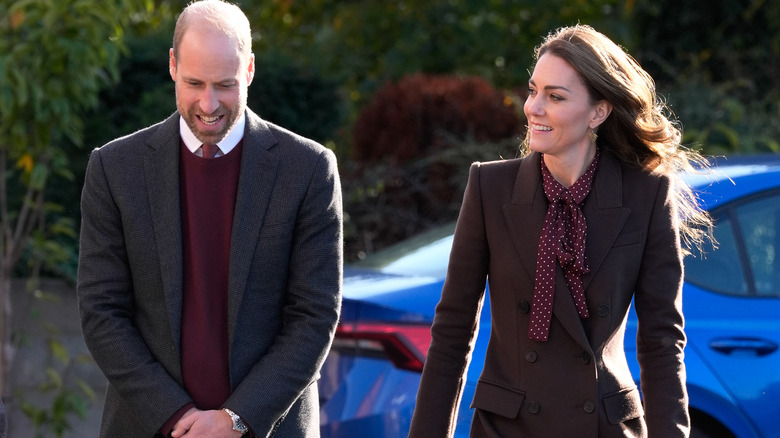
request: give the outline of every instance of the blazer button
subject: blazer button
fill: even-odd
[[[525,357],[527,361],[532,363],[536,362],[538,358],[538,353],[532,350],[530,351],[528,351]]]
[[[522,314],[523,313],[528,313],[530,310],[531,306],[529,302],[525,300],[521,300],[519,304],[519,308]]]
[[[606,304],[600,304],[598,308],[598,315],[602,317],[606,317],[609,314],[610,310],[610,306]]]
[[[583,352],[581,355],[581,359],[582,363],[586,365],[591,363],[591,357],[589,353],[587,352]]]
[[[587,400],[584,404],[583,408],[586,413],[593,413],[595,410],[596,405],[594,404],[596,403],[591,400]]]
[[[541,408],[541,406],[539,402],[535,401],[530,401],[528,407],[528,412],[532,414],[536,414],[540,412]]]

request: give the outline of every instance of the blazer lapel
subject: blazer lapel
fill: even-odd
[[[182,252],[179,177],[179,155],[180,151],[179,114],[175,113],[161,124],[159,130],[149,139],[147,145],[154,151],[144,155],[144,174],[151,213],[154,238],[157,246],[163,285],[171,331],[176,348],[180,345],[181,331],[180,325],[182,306]]]
[[[235,323],[245,291],[254,251],[257,244],[273,190],[279,165],[279,159],[270,151],[277,142],[264,121],[247,108],[247,122],[243,139],[243,148],[231,240],[228,297],[228,311],[229,345],[232,345],[235,329]]]
[[[516,250],[520,255],[523,266],[529,279],[533,284],[535,272],[538,240],[545,218],[547,207],[541,182],[540,154],[534,153],[522,160],[518,170],[510,203],[503,206],[503,212]]]
[[[609,153],[602,153],[595,176],[591,193],[592,198],[585,201],[583,208],[587,223],[586,251],[587,261],[590,272],[582,277],[586,295],[588,286],[594,277],[624,225],[630,213],[630,209],[622,206],[622,169],[618,159]]]

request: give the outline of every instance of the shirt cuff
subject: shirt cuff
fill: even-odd
[[[175,412],[168,421],[166,421],[160,429],[160,431],[164,437],[170,437],[170,434],[176,424],[187,411],[192,408],[195,407],[195,403],[188,403]]]

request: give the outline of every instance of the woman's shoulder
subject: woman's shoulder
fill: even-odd
[[[480,160],[471,164],[472,171],[477,168],[481,173],[486,172],[492,174],[499,174],[507,172],[514,173],[521,167],[526,167],[536,162],[538,168],[539,158],[534,154],[523,156],[523,157],[508,159],[502,159],[491,161],[480,162]]]
[[[642,167],[638,165],[627,163],[621,160],[613,153],[609,151],[604,151],[601,160],[600,167],[610,167],[610,164],[620,170],[624,183],[632,183],[657,185],[663,183],[667,183],[673,179],[674,175],[664,171],[660,167],[654,170]]]

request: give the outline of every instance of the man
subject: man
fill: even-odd
[[[342,220],[340,186],[334,154],[324,147],[263,120],[246,107],[247,90],[254,76],[249,21],[237,6],[218,0],[201,0],[186,7],[177,21],[169,69],[175,83],[177,112],[164,121],[94,150],[90,157],[83,191],[78,291],[83,333],[88,347],[108,381],[100,437],[236,437],[240,436],[309,437],[319,435],[317,377],[331,342],[339,316],[342,260]]]

